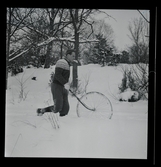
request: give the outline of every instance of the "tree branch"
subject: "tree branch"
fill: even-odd
[[[105,12],[98,9],[96,10],[99,11],[101,13],[103,13],[107,16],[113,19],[117,22],[117,20],[113,17]]]
[[[150,21],[148,21],[142,13],[137,9],[138,11],[147,23],[150,23]]]
[[[29,48],[20,53],[14,57],[9,59],[9,62],[24,54],[28,51],[30,51],[28,50],[32,47],[29,47]],[[9,57],[10,57],[10,56],[9,55]]]
[[[82,19],[83,21],[87,23],[87,24],[91,26],[91,28],[92,32],[88,35],[87,40],[91,35],[92,33],[93,35],[94,30],[93,29],[93,25],[94,21],[91,23],[90,23],[86,20]]]
[[[58,38],[52,37],[50,38],[45,41],[38,44],[37,43],[37,47],[40,47],[48,44],[53,41],[66,41],[74,43],[76,41],[74,39],[70,37],[71,38],[67,37],[69,38]],[[95,42],[99,42],[99,40],[94,39],[90,40],[84,39],[86,40],[80,40],[79,43],[86,43]]]
[[[10,38],[12,36],[19,27],[23,22],[29,15],[30,14],[32,13],[33,9],[31,9],[28,13],[28,14],[24,16],[22,20],[20,20],[20,21],[13,31],[10,35]]]
[[[73,25],[75,30],[77,30],[77,28],[74,16],[73,17],[72,9],[69,9],[72,20]]]
[[[83,8],[80,16],[80,23],[78,27],[78,31],[79,31],[82,24],[82,20],[83,14],[84,9]]]

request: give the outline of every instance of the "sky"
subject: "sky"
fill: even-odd
[[[104,21],[110,24],[114,32],[114,43],[118,51],[126,50],[128,46],[130,46],[132,44],[131,39],[127,36],[130,35],[128,28],[129,22],[130,22],[135,18],[137,18],[142,17],[140,13],[136,10],[121,10],[123,9],[117,10],[112,10],[114,9],[107,10],[101,10],[107,13],[109,15],[113,17],[114,18],[108,18],[105,14],[101,14],[97,15],[97,18],[100,19],[100,18],[106,20]],[[149,20],[149,10],[140,10],[145,17]]]

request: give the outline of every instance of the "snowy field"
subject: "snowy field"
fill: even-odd
[[[112,119],[92,118],[87,118],[77,117],[76,111],[77,99],[69,94],[70,111],[66,117],[59,117],[60,129],[54,129],[46,116],[37,116],[36,109],[40,107],[45,107],[53,104],[49,83],[50,75],[55,68],[55,65],[49,69],[35,68],[24,69],[24,72],[19,74],[16,76],[9,76],[8,83],[8,89],[6,92],[6,105],[5,148],[5,157],[70,157],[93,158],[119,158],[142,159],[147,159],[147,132],[148,102],[145,100],[141,100],[137,102],[129,103],[131,102],[121,102],[113,98],[112,94],[117,97],[119,92],[118,86],[121,84],[122,77],[122,73],[120,70],[120,66],[114,67],[106,66],[101,68],[99,65],[89,64],[91,65],[79,66],[78,69],[78,74],[79,78],[82,82],[89,78],[89,83],[87,87],[87,92],[92,91],[99,91],[109,98],[113,107],[113,115]],[[20,94],[20,83],[24,83],[24,87],[23,91],[24,95],[23,100]],[[36,77],[38,80],[31,80],[32,77]]]

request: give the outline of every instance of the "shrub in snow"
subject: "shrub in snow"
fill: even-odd
[[[16,79],[19,86],[19,101],[20,99],[19,103],[20,102],[23,100],[24,101],[26,99],[29,92],[28,90],[27,93],[25,89],[27,88],[26,81],[27,83],[27,81],[30,77],[29,75],[29,77],[24,79],[25,71],[22,76],[20,77],[22,78],[16,77],[14,78]]]
[[[137,91],[139,95],[138,99],[143,99],[143,98],[147,100],[148,99],[146,95],[148,92],[148,75],[147,71],[148,65],[144,64],[135,64],[127,68],[127,66],[122,66],[123,76],[123,77],[120,87],[119,85],[119,89],[121,93],[128,89],[129,88],[133,91]]]
[[[127,88],[127,80],[126,71],[123,75],[123,77],[121,85],[119,87],[120,92],[124,92]]]
[[[139,100],[139,93],[137,91],[133,91],[129,88],[127,89],[123,92],[119,94],[119,100],[122,101],[134,102]]]
[[[127,89],[129,88],[134,91],[137,90],[138,90],[139,85],[135,82],[135,80],[132,75],[131,71],[124,71],[122,82],[120,87],[119,88],[121,92],[123,92]]]
[[[23,72],[23,67],[15,63],[14,63],[8,66],[8,72],[11,72],[11,76],[16,76],[18,74]]]

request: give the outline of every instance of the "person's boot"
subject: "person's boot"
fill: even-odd
[[[44,110],[40,108],[38,108],[37,111],[37,116],[42,116],[44,114]]]

